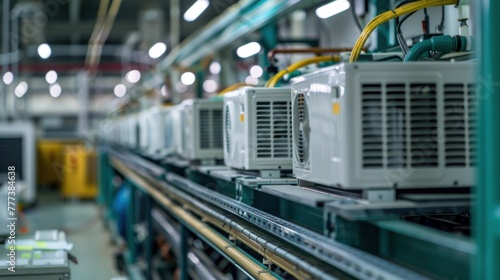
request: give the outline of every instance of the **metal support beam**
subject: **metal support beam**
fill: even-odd
[[[500,2],[495,0],[483,0],[476,3],[478,29],[480,41],[480,48],[478,82],[479,89],[478,94],[479,109],[478,144],[478,166],[476,195],[477,199],[474,215],[475,219],[474,236],[476,240],[478,251],[474,266],[474,273],[471,279],[500,279],[500,221],[500,133],[500,109],[500,54],[497,49],[500,44],[500,38],[495,34],[500,23],[500,19],[497,14],[500,9]]]

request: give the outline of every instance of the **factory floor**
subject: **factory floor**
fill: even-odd
[[[104,227],[100,217],[98,205],[92,201],[66,201],[62,200],[57,192],[51,191],[43,191],[38,193],[38,203],[35,207],[26,211],[26,221],[29,232],[45,229],[60,229],[65,231],[67,241],[75,244],[71,252],[78,258],[79,265],[71,264],[71,280],[86,280],[90,279],[101,280],[106,280],[111,279],[115,280],[128,279],[119,275],[114,268],[113,263],[113,255],[115,250],[110,241],[110,235]]]

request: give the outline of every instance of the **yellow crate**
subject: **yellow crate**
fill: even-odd
[[[84,199],[95,198],[97,194],[97,156],[94,150],[89,150],[81,145],[76,145],[72,146],[69,146],[64,149],[64,159],[63,182],[61,192],[62,196],[66,198],[79,198]]]
[[[37,186],[55,186],[59,187],[62,182],[62,167],[64,163],[64,159],[63,155],[64,147],[77,144],[78,142],[74,141],[62,140],[37,140]]]

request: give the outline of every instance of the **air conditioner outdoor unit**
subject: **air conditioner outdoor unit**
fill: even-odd
[[[149,116],[147,116],[151,113],[147,110],[142,110],[138,115],[139,137],[138,150],[140,154],[147,155],[147,152],[150,144],[151,130],[152,132],[151,122],[148,121]]]
[[[36,196],[35,169],[36,171],[35,134],[35,126],[30,122],[0,122],[0,186],[14,179],[17,192],[16,201],[22,200],[25,204],[30,204],[35,202]],[[13,174],[8,174],[9,170],[8,166],[14,166],[15,170],[15,176],[10,176]],[[2,202],[2,206],[6,205],[6,202]]]
[[[224,95],[224,161],[226,165],[237,169],[254,170],[292,170],[292,127],[291,92],[290,88],[243,88]]]
[[[368,63],[340,64],[292,79],[293,139],[294,146],[293,167],[294,175],[301,180],[344,189],[465,187],[473,185],[476,161],[476,87],[473,77],[473,63],[424,62],[408,63]]]
[[[148,120],[151,124],[151,128],[150,143],[148,151],[148,155],[152,158],[157,159],[165,158],[164,157],[173,153],[174,149],[173,144],[171,140],[173,138],[172,131],[168,131],[167,123],[171,118],[172,108],[164,106],[155,106],[150,109],[148,116]]]
[[[223,113],[223,104],[222,100],[212,99],[189,99],[184,101],[179,105],[180,113],[181,135],[179,156],[189,160],[204,160],[223,159],[223,123],[222,119]]]

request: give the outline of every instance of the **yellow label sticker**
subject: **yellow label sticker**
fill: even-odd
[[[245,119],[243,112],[241,115],[240,113],[240,122],[244,122],[244,118]]]
[[[333,102],[332,107],[332,113],[335,115],[339,115],[340,113],[340,103],[338,102]]]

